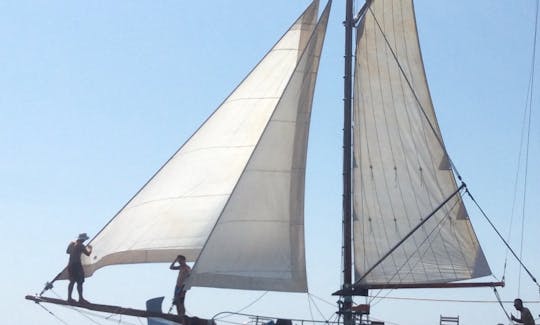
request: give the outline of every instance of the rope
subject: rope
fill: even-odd
[[[531,67],[529,85],[527,95],[527,101],[525,111],[525,116],[527,116],[527,107],[528,109],[528,122],[526,139],[525,150],[525,156],[524,160],[525,166],[523,190],[522,207],[521,241],[520,242],[520,258],[522,257],[524,240],[525,218],[525,211],[527,192],[527,183],[528,173],[529,157],[530,139],[532,115],[533,97],[535,67],[537,38],[538,22],[538,1],[536,1],[535,22],[533,44],[533,51],[531,59]],[[520,295],[521,283],[521,274],[522,270],[520,266],[519,272],[518,285],[518,296]]]
[[[319,300],[333,307],[335,307],[335,303],[332,303],[325,300],[315,295],[310,293],[311,296],[318,299]]]
[[[73,310],[77,312],[82,316],[87,319],[91,322],[95,324],[101,325],[102,324],[98,322],[89,316],[91,316],[101,318],[105,320],[114,321],[116,322],[116,320],[108,319],[113,315],[105,316],[99,315],[95,313],[87,312],[78,309],[71,306],[65,306],[61,305],[61,307],[62,307]],[[69,325],[66,321],[62,319],[57,315],[47,308],[40,303],[35,303],[42,308],[48,313],[54,317],[60,322],[65,325]],[[130,323],[125,321],[122,321],[121,316],[118,322],[119,324],[123,323],[126,324],[130,324],[135,325],[134,323]],[[52,290],[50,291],[57,296],[59,296],[57,293]]]
[[[510,246],[508,243],[502,236],[495,226],[481,207],[469,191],[470,190],[466,189],[466,192],[477,207],[481,213],[491,226],[493,229],[509,250],[517,260],[533,281],[538,287],[540,290],[540,283],[539,285],[536,279],[528,269]]]
[[[39,303],[36,304],[45,310],[45,311],[57,319],[57,320],[66,325],[70,325],[69,324],[56,315],[51,311],[44,306]]]
[[[329,318],[324,316],[323,314],[313,299],[310,293],[309,292],[307,293],[310,303],[309,302],[310,309],[310,313],[312,313],[311,310],[311,302],[313,302],[313,304],[318,312],[322,319],[328,320]],[[311,314],[312,320],[314,320],[313,314],[312,316]]]
[[[233,313],[239,314],[253,305],[263,298],[268,292],[269,291],[265,291],[262,295],[257,298],[246,306],[235,312]],[[229,314],[218,318],[215,318],[215,320],[221,320],[227,317],[229,317],[233,314]]]
[[[119,317],[118,323],[129,324],[131,324],[136,325],[133,323],[128,322],[122,320],[122,315],[111,313],[106,316],[93,312],[83,310],[76,308],[72,306],[66,306],[62,305],[60,306],[72,310],[78,313],[83,317],[87,319],[91,322],[98,325],[102,324],[89,316],[100,318],[107,321],[112,321],[117,322],[117,320],[112,318],[119,316],[117,317]],[[50,291],[57,297],[61,299],[61,297],[56,291],[52,290]],[[140,318],[135,318],[138,319],[140,323]]]
[[[309,297],[309,292],[308,295],[308,304],[310,315],[312,320],[314,320],[312,307],[311,300]],[[324,316],[321,317],[324,319]]]
[[[419,251],[420,249],[430,238],[434,237],[435,232],[436,230],[438,235],[443,228],[443,223],[447,221],[450,213],[461,200],[456,200],[452,207],[449,208],[447,214],[442,217],[433,228],[422,242],[417,246],[420,257],[416,263],[413,267],[421,263],[423,257],[427,254],[428,250],[426,249],[422,255]],[[392,281],[398,274],[407,263],[413,258],[414,254],[411,254],[402,264],[388,281],[388,283]],[[373,304],[373,306],[379,303],[382,299],[390,294],[394,290],[390,290],[384,297],[379,297],[383,290],[381,289],[370,301],[370,303],[377,298],[381,299],[379,301]]]
[[[496,298],[498,302],[505,314],[509,321],[512,321],[510,316],[504,307],[503,303],[502,302],[499,294],[496,288],[494,287],[493,286],[494,293]]]
[[[87,315],[85,316],[91,317],[89,316],[100,318],[106,321],[111,322],[116,322],[120,324],[124,324],[135,325],[137,324],[124,320],[122,320],[122,315],[120,315],[112,314],[107,316],[101,315],[97,313],[88,311],[82,311],[80,312]],[[137,317],[136,319],[138,320],[139,324],[141,324],[141,320]],[[115,315],[119,317],[119,319],[114,319]]]
[[[386,44],[392,55],[401,73],[413,95],[415,100],[419,107],[428,124],[436,139],[440,145],[448,160],[458,179],[461,180],[462,178],[457,168],[451,159],[446,149],[442,140],[433,124],[430,120],[426,112],[417,95],[411,82],[407,76],[404,69],[399,60],[396,53],[392,47],[385,33],[373,11],[369,5],[368,10],[372,15],[374,20],[384,39]]]
[[[355,286],[359,283],[365,278],[378,266],[400,246],[404,242],[411,236],[428,221],[432,217],[447,203],[464,188],[467,188],[463,182],[462,185],[448,197],[432,212],[428,215],[419,223],[406,235],[396,244],[372,266],[366,271],[364,273],[354,284]]]
[[[81,310],[72,306],[63,306],[62,304],[62,307],[73,310],[74,311],[78,313],[82,316],[86,318],[90,321],[94,323],[94,324],[101,325],[100,323],[91,318],[87,315]],[[55,291],[50,288],[52,293],[57,297],[61,299],[61,296]]]

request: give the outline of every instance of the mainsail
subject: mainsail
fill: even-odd
[[[179,254],[185,255],[189,261],[196,261],[189,285],[247,289],[258,289],[282,291],[307,291],[307,284],[305,267],[303,213],[304,181],[309,124],[314,87],[330,8],[329,4],[317,23],[318,1],[315,0],[243,81],[197,131],[91,241],[93,251],[90,257],[83,257],[83,264],[87,277],[103,266],[129,263],[170,262]]]
[[[355,275],[359,286],[366,288],[420,287],[490,275],[490,270],[472,227],[460,195],[451,195],[458,190],[437,122],[427,84],[420,51],[412,0],[374,0],[368,8],[358,28],[355,72],[353,192]],[[417,225],[435,210],[434,215],[394,250],[391,250]],[[446,199],[450,200],[438,208]]]

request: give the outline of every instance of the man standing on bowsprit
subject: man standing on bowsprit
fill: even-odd
[[[191,268],[186,264],[186,258],[182,255],[178,255],[176,259],[171,263],[170,268],[172,270],[179,270],[177,281],[175,288],[174,295],[173,304],[176,305],[177,311],[178,316],[182,317],[185,316],[185,308],[184,304],[186,292],[185,287],[185,283],[191,272]]]
[[[68,302],[75,302],[72,298],[72,294],[73,288],[75,283],[77,283],[77,289],[79,296],[79,303],[89,303],[83,297],[83,284],[85,277],[84,270],[81,261],[81,254],[90,255],[92,251],[92,246],[90,245],[85,246],[83,243],[89,238],[86,233],[80,233],[76,241],[72,241],[68,246],[66,252],[69,256],[69,260],[67,268],[69,277],[68,294]]]

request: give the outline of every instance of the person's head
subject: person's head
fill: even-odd
[[[81,243],[82,243],[88,239],[89,239],[88,235],[86,233],[82,233],[78,235],[77,241]]]
[[[187,261],[186,260],[185,256],[181,255],[179,255],[178,254],[177,259],[179,262],[179,263],[183,264]]]
[[[514,300],[514,306],[516,310],[520,311],[523,307],[523,303],[521,299],[518,298]]]

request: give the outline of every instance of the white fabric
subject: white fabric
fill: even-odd
[[[276,100],[262,135],[219,220],[195,265],[189,280],[190,285],[241,289],[307,292],[304,247],[304,181],[308,134],[312,100],[317,70],[329,12],[328,6],[314,32],[316,6],[312,6],[306,13],[310,19],[301,18],[276,46],[259,66],[260,70],[275,69],[265,61],[274,55],[274,51],[282,54],[285,49],[291,59],[286,65],[292,70],[285,76],[281,95]],[[294,37],[296,45],[291,47],[290,37]],[[282,45],[285,39],[289,45],[284,49]],[[304,49],[305,42],[297,42],[304,39],[309,41]],[[303,30],[300,35],[296,30]],[[243,96],[252,96],[247,93]]]
[[[354,140],[353,203],[354,209],[355,271],[357,280],[414,227],[457,189],[455,181],[443,148],[441,136],[430,97],[419,47],[412,0],[375,0],[366,14],[364,22],[359,28],[355,69]],[[456,196],[422,227],[362,281],[367,288],[371,284],[413,284],[447,282],[489,275],[491,272],[476,238],[460,196]],[[436,132],[431,129],[420,107],[422,106]],[[393,51],[406,76],[401,71],[391,51]],[[412,91],[406,79],[412,84]]]
[[[245,288],[248,282],[256,289],[306,291],[303,227],[304,176],[307,136],[313,91],[326,20],[315,37],[311,37],[316,24],[318,1],[314,1],[275,46],[203,125],[102,230],[91,242],[93,251],[90,257],[83,256],[83,264],[87,277],[102,266],[129,263],[170,262],[179,254],[185,255],[188,261],[196,261],[211,232],[212,237],[192,273],[192,285],[210,285],[220,287]]]

